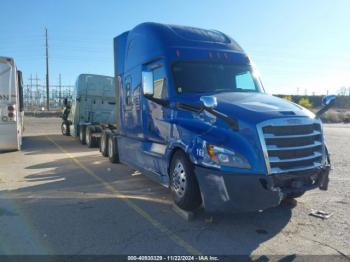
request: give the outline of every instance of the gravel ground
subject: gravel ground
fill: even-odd
[[[90,149],[79,144],[75,138],[60,136],[60,120],[55,118],[31,118],[27,117],[25,121],[25,137],[22,151],[2,154],[0,160],[0,254],[183,254],[194,253],[222,255],[227,254],[249,254],[259,257],[263,255],[341,255],[337,258],[347,259],[350,255],[350,178],[348,170],[350,166],[350,125],[324,125],[325,135],[334,167],[328,192],[313,190],[297,200],[297,204],[287,203],[263,212],[216,216],[212,217],[202,213],[198,214],[195,220],[188,222],[173,211],[169,191],[124,165],[111,164],[99,154],[98,149]],[[323,220],[308,215],[311,209],[323,210],[334,214],[328,219]]]

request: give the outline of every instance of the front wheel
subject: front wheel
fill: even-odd
[[[293,192],[295,193],[291,193],[287,195],[286,199],[293,199],[298,198],[304,195],[305,192]]]
[[[88,126],[86,129],[85,136],[86,134],[85,139],[86,143],[89,148],[92,148],[96,146],[96,139],[92,134],[94,133],[95,129],[93,126]]]
[[[80,125],[79,130],[79,140],[81,144],[85,145],[86,143],[86,126],[84,125]]]
[[[177,151],[174,155],[170,167],[170,185],[174,200],[175,203],[181,208],[185,210],[190,211],[194,210],[199,207],[202,201],[201,198],[200,191],[194,172],[193,164],[189,161],[186,155],[181,151]]]
[[[66,122],[62,122],[61,127],[61,129],[62,135],[67,136],[71,135],[70,134],[70,128],[68,123]]]

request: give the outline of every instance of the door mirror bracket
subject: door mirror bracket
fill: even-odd
[[[319,118],[321,116],[326,112],[334,105],[336,98],[336,96],[334,95],[327,95],[322,98],[322,102],[323,108],[320,109],[316,114],[316,118]]]

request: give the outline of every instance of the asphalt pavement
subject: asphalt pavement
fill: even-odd
[[[0,254],[67,254],[123,254],[156,255],[204,254],[225,255],[233,254],[266,255],[339,255],[345,258],[350,255],[350,175],[348,171],[350,166],[350,125],[326,125],[324,129],[334,168],[332,172],[329,190],[325,192],[317,189],[307,193],[294,203],[285,203],[278,207],[261,212],[211,216],[200,211],[191,222],[186,220],[173,210],[171,196],[169,190],[153,182],[138,172],[122,164],[112,164],[95,149],[90,149],[80,144],[76,138],[60,136],[60,119],[52,118],[26,118],[26,128],[22,151],[0,154]],[[332,213],[331,217],[325,220],[308,215],[312,209],[321,210]]]

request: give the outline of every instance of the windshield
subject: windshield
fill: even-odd
[[[172,70],[174,76],[175,86],[178,93],[205,93],[228,92],[263,92],[263,90],[258,79],[256,79],[253,75],[251,67],[247,66],[240,66],[228,64],[195,62],[179,62],[173,65]]]

